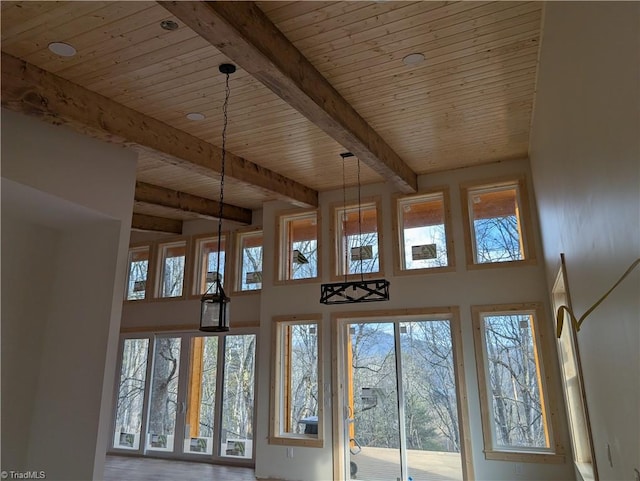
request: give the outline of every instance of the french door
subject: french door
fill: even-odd
[[[167,457],[235,460],[246,463],[253,460],[253,448],[256,333],[251,332],[204,336],[199,333],[191,333],[122,338],[120,348],[120,361],[117,379],[112,450]]]
[[[464,413],[458,399],[464,398],[458,378],[458,349],[453,340],[459,334],[453,332],[451,319],[446,318],[340,320],[337,325],[338,369],[338,412],[342,413],[339,429],[342,457],[337,478],[370,481],[394,480],[403,481],[417,481],[437,479],[459,480],[468,479],[469,466],[464,459],[466,448],[461,431],[461,417]]]

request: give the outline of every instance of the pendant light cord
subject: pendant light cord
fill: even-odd
[[[343,200],[343,208],[342,217],[341,221],[343,225],[344,235],[344,255],[345,259],[344,276],[344,280],[346,284],[347,278],[349,269],[348,246],[347,222],[346,199],[346,186],[345,167],[346,157],[343,156],[342,174]]]
[[[216,266],[216,289],[220,284],[220,261],[221,245],[222,219],[223,211],[224,189],[225,168],[226,152],[226,137],[228,121],[228,106],[230,94],[229,77],[230,77],[229,73],[226,73],[225,92],[225,98],[223,106],[223,122],[221,154],[221,165],[220,188],[219,204],[218,227],[217,265]]]
[[[358,227],[359,231],[360,253],[360,261],[359,259],[361,281],[364,281],[363,269],[362,240],[362,233],[361,202],[361,197],[360,174],[360,161],[358,156],[357,158],[357,173],[358,195]]]

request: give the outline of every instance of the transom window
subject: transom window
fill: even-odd
[[[236,287],[236,291],[249,291],[260,290],[262,287],[263,246],[263,234],[261,230],[254,231],[238,232],[237,236],[238,256],[238,270],[239,278]]]
[[[147,290],[148,271],[150,251],[149,246],[134,247],[129,250],[128,270],[127,283],[126,300],[136,300],[145,299]]]
[[[271,399],[273,415],[270,430],[270,443],[285,444],[313,446],[322,446],[322,391],[320,331],[319,317],[308,320],[300,320],[291,317],[274,319],[275,361],[273,367],[273,382]]]
[[[474,265],[521,261],[533,258],[526,236],[524,221],[529,216],[524,211],[526,200],[524,179],[516,181],[498,184],[469,187],[463,190],[464,202],[469,223],[466,227],[471,250],[468,254]]]
[[[313,279],[318,277],[319,261],[317,211],[279,216],[279,265],[278,280],[282,281],[286,280]]]
[[[181,297],[183,294],[185,267],[186,249],[187,251],[186,241],[178,241],[159,245],[160,271],[158,291],[160,297],[164,298],[171,297]]]
[[[219,273],[221,282],[224,287],[225,276],[226,242],[226,236],[222,235],[220,245],[220,264],[218,267],[218,240],[217,236],[200,238],[195,241],[196,266],[194,274],[194,294],[198,295],[203,294],[213,285],[217,273]]]
[[[554,446],[548,396],[546,389],[544,368],[542,364],[542,339],[539,330],[539,306],[535,304],[506,306],[481,306],[473,308],[476,350],[485,450],[488,459],[509,459],[510,454],[554,455],[559,451],[558,446]]]
[[[445,196],[443,192],[434,193],[402,198],[397,200],[397,218],[400,258],[400,267],[401,271],[427,269],[447,267],[453,263],[449,258],[450,247],[447,239],[448,223],[448,216],[446,216]]]
[[[351,206],[338,208],[334,210],[335,240],[336,244],[335,255],[336,274],[339,276],[343,275],[368,274],[381,272],[380,255],[380,239],[378,234],[380,230],[377,202],[362,203],[361,206]]]

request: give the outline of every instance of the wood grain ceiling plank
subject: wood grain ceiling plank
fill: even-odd
[[[406,53],[420,51],[429,57],[429,50],[437,45],[436,41],[443,45],[453,43],[463,38],[459,35],[478,36],[488,30],[494,31],[511,24],[515,21],[522,23],[517,17],[535,12],[540,17],[540,7],[534,3],[528,2],[509,8],[504,8],[502,3],[490,4],[486,7],[479,7],[471,11],[476,15],[473,21],[460,22],[458,16],[450,16],[434,21],[427,21],[428,29],[424,24],[419,24],[414,27],[397,31],[380,30],[380,36],[349,45],[348,47],[331,49],[331,43],[305,49],[305,53],[322,72],[326,63],[344,62],[345,57],[352,57],[367,51],[373,53],[388,53],[400,50]]]
[[[261,10],[269,12],[270,16],[272,15],[280,21],[285,21],[291,18],[300,16],[313,11],[327,7],[335,3],[334,1],[301,1],[300,0],[288,2],[272,1],[259,2],[259,6]]]
[[[169,32],[162,29],[156,21],[148,25],[114,38],[107,38],[97,42],[92,50],[83,54],[76,62],[55,72],[65,78],[81,84],[87,84],[96,78],[118,74],[129,70],[133,67],[137,68],[157,63],[176,55],[204,47],[205,42],[188,29],[184,28]]]
[[[86,82],[86,87],[98,92],[105,92],[105,95],[112,95],[128,89],[134,90],[138,88],[138,82],[142,83],[139,88],[144,89],[144,86],[153,85],[156,78],[162,81],[179,76],[179,71],[184,68],[192,72],[197,70],[201,61],[206,68],[206,62],[211,60],[211,65],[217,64],[215,56],[212,56],[212,50],[210,45],[206,45],[202,48],[180,54],[151,65],[137,67],[135,66],[128,70],[105,78],[99,78]]]
[[[222,219],[240,223],[247,225],[251,224],[252,216],[251,210],[224,203],[220,213],[220,203],[211,199],[192,195],[185,192],[178,191],[159,186],[137,181],[135,188],[135,201],[140,203],[153,204],[169,209],[193,213],[202,218],[217,220],[221,214]]]
[[[499,50],[501,55],[517,54],[527,47],[538,46],[538,39],[533,32],[522,33],[522,38],[518,40],[498,40],[493,44],[488,44],[476,49],[470,48],[469,55],[464,55],[463,51],[446,58],[438,59],[437,63],[443,69],[449,69],[453,67],[462,68],[468,62],[489,57],[495,58],[499,62],[501,57],[495,54],[494,50]],[[382,65],[379,71],[372,68],[362,70],[355,75],[346,74],[341,80],[335,80],[336,87],[342,92],[349,101],[352,96],[357,97],[357,91],[372,89],[379,85],[384,85],[388,82],[396,82],[400,89],[405,80],[414,76],[416,72],[408,71],[393,76],[383,72],[393,67],[393,62],[387,66]],[[496,65],[498,72],[500,67]]]
[[[480,37],[476,37],[462,42],[437,49],[429,52],[430,57],[427,65],[422,66],[427,69],[454,58],[465,58],[474,53],[478,53],[489,50],[498,42],[502,42],[502,45],[511,43],[516,40],[532,38],[539,29],[539,20],[523,25],[523,33],[519,26],[508,30],[514,33],[516,38],[507,37],[507,32],[504,30],[486,36],[487,43],[480,44],[479,48],[474,46],[478,44]],[[341,73],[347,71],[353,76],[363,75],[363,73],[371,69],[375,69],[375,65],[386,64],[396,67],[395,70],[406,68],[402,63],[402,55],[390,54],[390,55],[373,59],[367,59],[352,63],[347,69],[346,66],[332,67],[328,75],[339,81],[344,78]],[[424,50],[419,47],[418,50]],[[421,65],[416,68],[420,69]]]
[[[20,51],[15,45],[8,49],[3,45],[4,50],[40,67],[49,70],[53,70],[49,63],[56,65],[70,63],[79,58],[59,57],[49,51],[47,47],[51,41],[63,41],[72,45],[80,52],[89,49],[91,44],[87,39],[94,36],[96,31],[110,30],[113,37],[120,34],[112,29],[111,24],[122,25],[129,17],[140,18],[146,18],[139,13],[149,9],[149,3],[141,2],[111,2],[100,8],[85,13],[81,8],[74,9],[73,15],[62,17],[59,25],[52,22],[46,22],[38,29],[33,29],[19,36]],[[77,5],[86,4],[98,7],[103,4],[99,2],[73,2]]]
[[[35,33],[46,31],[49,25],[55,26],[65,22],[70,18],[81,16],[104,7],[105,2],[38,2],[27,1],[23,2],[1,2],[11,4],[14,8],[3,10],[1,22],[2,30],[2,46],[3,50],[15,42],[14,37],[28,37]]]
[[[221,151],[217,147],[117,103],[2,52],[2,105],[13,110],[31,115],[56,124],[64,123],[82,132],[110,141],[122,143],[131,142],[153,150],[166,161],[218,178],[221,164]],[[227,175],[250,188],[258,188],[269,192],[273,195],[304,205],[317,206],[317,193],[305,186],[232,154],[227,154]]]
[[[417,185],[416,176],[403,161],[312,66],[252,2],[183,3],[179,2],[161,2],[161,4],[224,53],[257,78],[349,150],[391,182],[402,192],[415,192]]]
[[[137,231],[146,231],[170,233],[179,235],[182,234],[182,230],[183,224],[181,220],[172,219],[161,217],[148,215],[134,212],[132,216],[132,220],[131,229]]]
[[[373,99],[358,105],[364,116],[374,116],[383,114],[393,108],[395,112],[402,111],[419,111],[427,114],[444,109],[453,109],[472,103],[479,107],[492,102],[498,103],[510,97],[524,93],[533,96],[534,86],[531,76],[531,67],[524,70],[513,72],[512,76],[506,77],[501,77],[496,81],[492,78],[487,78],[474,81],[468,85],[460,86],[459,90],[453,89],[426,89],[422,92],[415,93],[411,91],[399,92],[388,99],[382,95],[377,102]]]
[[[485,78],[509,78],[512,73],[537,66],[537,46],[530,47],[528,55],[513,55],[509,58],[501,60],[482,58],[474,62],[461,64],[457,61],[450,62],[438,68],[426,70],[419,78],[405,77],[395,85],[389,85],[385,82],[380,86],[363,92],[358,97],[358,106],[376,99],[383,99],[389,97],[394,98],[403,94],[410,95],[414,90],[419,95],[424,95],[443,86],[460,85],[469,79],[478,80]],[[536,81],[533,75],[531,79],[532,84]],[[351,95],[356,95],[354,91]]]
[[[334,2],[317,9],[284,20],[274,21],[270,13],[268,16],[273,23],[276,24],[279,30],[286,34],[291,41],[297,41],[304,37],[322,33],[325,29],[343,25],[347,20],[351,23],[358,22],[373,15],[371,4],[367,2]],[[379,13],[390,6],[384,6],[373,4],[373,8]],[[393,2],[398,5],[401,2]]]
[[[483,2],[418,2],[409,4],[399,3],[403,8],[389,10],[379,15],[373,15],[367,19],[355,22],[341,28],[328,29],[320,34],[309,37],[299,39],[294,36],[291,37],[292,41],[306,54],[313,58],[317,58],[319,54],[351,47],[360,43],[374,41],[385,35],[419,26],[428,31],[429,22],[433,22],[451,17],[457,17],[456,21],[460,21],[464,18],[472,18],[472,15],[461,17],[465,12],[472,11],[485,5]]]
[[[539,10],[526,12],[533,9],[530,4],[526,4],[519,8],[498,11],[503,14],[516,14],[515,18],[507,18],[495,21],[496,15],[485,15],[478,18],[473,22],[458,23],[446,29],[430,31],[420,28],[413,29],[411,32],[407,31],[398,32],[395,41],[388,39],[394,35],[385,36],[374,46],[366,47],[367,44],[361,44],[357,48],[343,49],[342,56],[333,51],[330,56],[326,56],[314,63],[320,70],[330,76],[332,71],[343,68],[357,70],[361,64],[368,62],[376,62],[383,58],[387,60],[401,60],[410,52],[420,52],[424,54],[428,66],[439,50],[447,47],[454,51],[457,45],[466,40],[481,39],[492,34],[499,36],[508,36],[508,29],[518,29],[522,25],[535,22],[539,28],[541,19]]]

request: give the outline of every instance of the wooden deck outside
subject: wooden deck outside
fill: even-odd
[[[462,481],[462,463],[460,454],[413,450],[408,450],[409,475],[413,481]],[[358,471],[355,478],[362,481],[396,481],[400,476],[399,450],[385,448],[363,447],[361,452],[350,459],[358,465]]]

